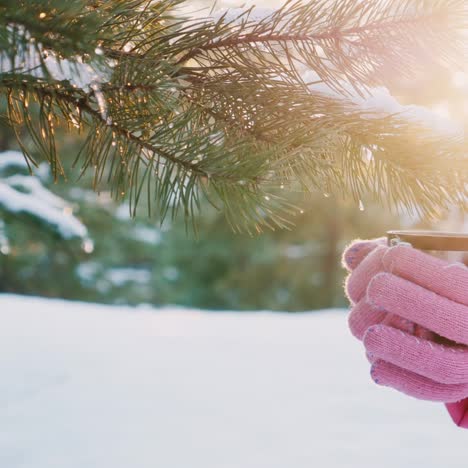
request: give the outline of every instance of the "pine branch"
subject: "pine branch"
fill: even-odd
[[[201,183],[205,187],[207,182],[223,202],[227,202],[225,195],[240,190],[248,191],[242,186],[248,179],[250,194],[238,199],[255,201],[259,207],[263,191],[257,187],[262,178],[256,176],[258,159],[252,161],[246,160],[247,145],[243,143],[227,147],[208,143],[207,138],[202,138],[198,141],[189,135],[184,145],[175,145],[177,156],[166,151],[173,141],[159,147],[153,142],[166,138],[172,139],[185,123],[186,114],[182,114],[182,122],[178,123],[176,118],[171,121],[172,128],[165,123],[160,130],[144,137],[137,136],[117,121],[111,121],[100,113],[98,102],[92,100],[94,92],[86,93],[73,87],[67,82],[46,81],[33,77],[4,76],[0,82],[0,88],[6,87],[10,93],[11,107],[16,110],[10,119],[17,126],[27,123],[29,102],[34,100],[49,107],[55,106],[60,110],[61,118],[45,119],[41,128],[36,129],[28,122],[35,141],[39,141],[44,154],[48,155],[48,148],[54,146],[53,121],[72,121],[76,127],[90,127],[88,138],[80,156],[83,161],[83,171],[90,167],[94,167],[96,189],[106,172],[116,197],[120,198],[129,192],[134,212],[142,192],[143,184],[148,184],[147,190],[153,190],[162,219],[171,211],[172,216],[177,215],[178,207],[182,204],[186,217],[192,216],[198,205],[196,190]],[[229,162],[236,166],[236,173],[231,173]],[[260,225],[267,224],[268,220],[256,219]],[[122,90],[111,87],[107,90],[111,93]],[[202,159],[196,160],[202,149],[205,153]],[[56,168],[55,177],[60,174],[60,168]],[[133,89],[140,91],[145,88],[137,86]],[[180,152],[181,146],[186,146],[184,152]],[[105,97],[112,103],[111,95]]]
[[[359,92],[364,92],[367,87],[388,82],[386,75],[390,66],[399,74],[405,76],[411,75],[418,67],[418,58],[432,54],[434,62],[439,61],[460,67],[459,57],[463,54],[460,31],[467,27],[467,16],[463,1],[414,1],[404,2],[396,0],[370,1],[351,0],[333,3],[317,1],[306,4],[290,1],[281,9],[272,13],[259,21],[250,20],[250,10],[229,23],[229,28],[219,37],[208,39],[179,59],[181,64],[193,58],[205,64],[209,62],[226,68],[244,66],[269,69],[295,79],[298,62],[314,70],[321,79],[340,91],[345,91],[339,82],[345,77]],[[425,44],[418,41],[417,37],[424,37]],[[288,60],[278,60],[278,56]]]
[[[56,178],[64,172],[56,150],[55,128],[61,125],[88,135],[76,162],[83,171],[94,170],[96,190],[104,183],[109,184],[116,198],[129,197],[133,215],[144,192],[151,210],[157,209],[161,217],[176,216],[180,209],[188,220],[199,210],[201,197],[206,197],[216,206],[223,208],[234,230],[256,232],[264,228],[289,228],[291,216],[301,211],[289,205],[284,194],[289,190],[317,190],[352,195],[357,201],[368,192],[383,201],[434,216],[451,204],[466,204],[467,155],[461,138],[439,134],[402,116],[384,115],[360,108],[353,98],[353,93],[363,96],[391,79],[385,70],[392,69],[399,75],[411,75],[417,70],[419,57],[433,55],[432,61],[450,65],[463,62],[463,37],[460,31],[466,26],[466,11],[463,0],[434,1],[416,0],[358,0],[291,2],[259,21],[248,10],[233,20],[187,19],[177,12],[180,0],[20,1],[0,0],[0,95],[7,97],[9,125],[14,129],[26,127],[43,157],[49,160]],[[312,69],[315,81],[334,91],[325,94],[306,79]],[[27,143],[19,143],[35,165]]]

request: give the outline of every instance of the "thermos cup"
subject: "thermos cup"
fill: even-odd
[[[428,253],[448,260],[464,262],[468,262],[468,234],[452,232],[430,231],[406,230],[393,230],[387,232],[387,239],[389,247],[402,243],[410,244],[414,248],[424,251]]]

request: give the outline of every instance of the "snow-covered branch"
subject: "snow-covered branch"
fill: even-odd
[[[41,181],[36,176],[20,174],[28,169],[23,155],[16,151],[7,151],[0,154],[0,210],[9,213],[26,216],[47,226],[65,240],[76,238],[89,243],[87,227],[73,214],[73,208],[63,199],[55,195],[42,185]],[[14,172],[11,176],[8,172]]]

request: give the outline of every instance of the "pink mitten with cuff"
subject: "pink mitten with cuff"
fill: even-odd
[[[409,395],[421,399],[444,402],[455,423],[468,429],[468,268],[460,263],[451,263],[434,257],[404,244],[388,247],[382,238],[377,240],[354,242],[343,254],[343,264],[351,273],[346,282],[346,290],[353,307],[348,320],[352,333],[363,342],[371,365],[371,376],[376,383],[394,388]]]

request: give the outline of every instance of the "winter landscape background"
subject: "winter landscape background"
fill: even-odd
[[[257,238],[233,234],[223,215],[206,202],[198,219],[198,236],[187,230],[183,219],[161,221],[158,215],[148,218],[144,199],[133,220],[127,198],[116,204],[106,188],[95,194],[92,174],[81,175],[71,164],[84,140],[57,127],[57,143],[67,177],[54,181],[48,164],[43,161],[31,174],[10,127],[0,124],[0,468],[389,468],[401,467],[458,468],[467,467],[467,432],[456,429],[442,405],[418,401],[373,384],[361,344],[352,338],[347,328],[347,304],[342,285],[346,273],[339,264],[342,250],[352,239],[382,236],[388,229],[416,227],[468,230],[466,214],[456,209],[438,223],[403,213],[392,212],[364,197],[360,201],[336,198],[328,193],[291,194],[291,202],[305,208],[292,231],[267,232]],[[426,106],[435,116],[466,121],[468,83],[465,72],[451,75],[445,70],[434,70],[409,81],[401,78],[390,91],[403,103]],[[196,10],[212,2],[189,2],[189,9]],[[283,2],[264,0],[256,3],[272,8]],[[240,7],[242,2],[227,0],[216,5]],[[0,114],[5,113],[5,102],[0,99]],[[31,144],[25,131],[22,141]]]

